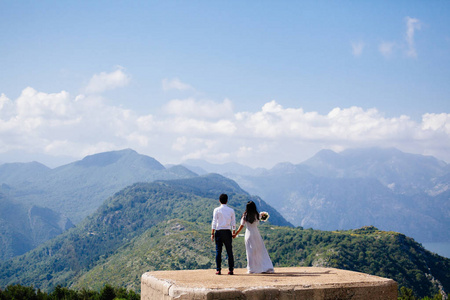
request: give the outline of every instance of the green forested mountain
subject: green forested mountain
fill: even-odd
[[[269,251],[274,259],[274,263],[280,265],[294,265],[298,263],[307,266],[325,266],[356,271],[393,279],[398,282],[399,287],[406,287],[412,289],[416,295],[421,297],[430,296],[440,292],[450,293],[450,259],[432,253],[424,249],[422,245],[400,233],[381,231],[371,225],[359,229],[343,231],[298,230],[297,228],[278,228],[274,230],[264,230],[266,242]]]
[[[243,212],[246,202],[250,199],[257,201],[260,210],[267,210],[271,214],[270,223],[263,223],[260,228],[275,267],[288,266],[327,266],[358,271],[394,279],[402,286],[410,288],[419,296],[433,295],[441,290],[448,293],[450,289],[450,260],[428,252],[412,239],[398,233],[380,231],[373,227],[366,227],[361,229],[335,232],[280,226],[289,224],[273,209],[258,198],[249,196],[232,181],[221,176],[213,174],[189,179],[135,184],[120,191],[106,201],[96,212],[74,228],[24,255],[0,264],[0,288],[16,283],[50,290],[59,284],[75,288],[100,289],[105,283],[139,290],[141,273],[152,270],[175,269],[210,268],[214,274],[214,245],[210,240],[210,223],[213,208],[217,206],[219,193],[229,193],[230,203],[239,215]],[[233,241],[237,267],[246,267],[246,257],[243,237],[239,237]]]
[[[434,295],[443,292],[448,294],[450,286],[450,260],[429,252],[412,239],[398,233],[380,231],[373,227],[364,228],[356,230],[333,232],[308,229],[275,226],[270,224],[261,224],[260,229],[275,267],[308,266],[330,267],[351,270],[393,279],[397,281],[400,287],[406,287],[413,290],[416,295],[422,297]],[[178,219],[174,219],[159,224],[125,245],[118,251],[81,276],[72,287],[100,289],[105,282],[138,290],[140,286],[140,276],[146,271],[172,269],[176,270],[206,268],[215,269],[214,245],[209,238],[209,226]],[[238,237],[233,243],[236,267],[246,268],[244,237]]]
[[[261,210],[265,210],[270,213],[272,223],[282,225],[291,225],[274,210],[259,198],[250,196],[239,188],[234,182],[219,175],[211,175],[184,180],[160,181],[149,183],[138,183],[122,190],[109,199],[92,215],[86,219],[76,227],[20,257],[5,262],[0,265],[0,286],[16,283],[24,285],[31,285],[45,289],[50,289],[58,284],[65,285],[76,283],[77,278],[115,253],[120,248],[149,229],[165,221],[177,218],[186,221],[206,224],[210,223],[213,209],[217,206],[220,193],[228,193],[230,198],[230,205],[235,208],[238,216],[244,211],[246,202],[251,199],[256,201]]]

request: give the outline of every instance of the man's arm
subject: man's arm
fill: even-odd
[[[211,234],[211,241],[214,241],[214,236],[216,228],[217,219],[216,214],[216,208],[213,212],[213,218],[211,226],[212,229]]]
[[[233,210],[231,223],[232,227],[232,234],[235,235],[236,227],[236,219],[234,210]]]

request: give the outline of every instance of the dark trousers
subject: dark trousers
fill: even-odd
[[[222,249],[224,244],[226,249],[228,259],[229,270],[232,271],[234,270],[234,259],[232,247],[232,234],[231,230],[217,230],[215,232],[216,254],[216,270],[219,271],[221,270],[222,254]]]

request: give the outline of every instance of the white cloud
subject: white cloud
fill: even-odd
[[[30,87],[26,87],[16,101],[17,116],[25,118],[31,116],[37,117],[54,118],[58,118],[67,114],[70,110],[69,94],[64,91],[57,93],[48,94],[46,93],[38,92],[34,89]]]
[[[417,19],[409,17],[406,17],[405,20],[407,29],[406,30],[406,35],[405,37],[408,48],[407,51],[407,56],[415,58],[416,56],[417,58],[417,52],[415,48],[414,36],[416,31],[421,29],[422,25],[421,21]]]
[[[351,43],[352,49],[352,54],[357,57],[361,56],[365,45],[363,42],[359,41],[360,42],[353,42]]]
[[[14,115],[13,108],[13,104],[11,100],[4,94],[2,93],[0,96],[0,120],[7,119]]]
[[[116,70],[110,73],[102,72],[99,74],[95,74],[90,80],[88,84],[85,89],[85,92],[89,94],[94,93],[100,93],[105,91],[114,89],[126,86],[130,80],[130,76],[125,74],[122,67],[118,67]]]
[[[199,101],[194,98],[188,98],[182,100],[176,99],[169,102],[163,109],[167,113],[173,115],[182,116],[186,116],[199,118],[214,119],[224,117],[228,117],[233,114],[233,106],[231,101],[227,99],[220,103],[208,100],[203,100]]]
[[[168,79],[163,79],[162,82],[162,87],[164,91],[173,90],[173,89],[181,91],[182,91],[192,90],[190,91],[196,90],[193,87],[188,84],[184,83],[177,78],[174,78],[170,80]]]
[[[226,99],[221,102],[199,100],[192,98],[171,101],[159,114],[144,115],[124,108],[109,105],[92,95],[82,95],[72,96],[66,92],[52,93],[39,92],[31,88],[25,88],[18,98],[12,101],[4,95],[0,95],[0,154],[10,151],[20,150],[56,156],[71,156],[78,159],[90,154],[118,149],[131,148],[165,163],[171,162],[178,163],[187,158],[200,158],[216,162],[236,161],[253,166],[270,166],[281,161],[301,162],[322,148],[342,150],[347,148],[373,146],[396,147],[403,151],[431,155],[450,161],[450,114],[425,114],[419,123],[406,116],[388,118],[376,109],[364,109],[360,107],[335,108],[325,115],[313,111],[307,112],[300,108],[285,108],[274,100],[263,105],[260,110],[251,112],[235,112],[231,101]]]
[[[423,115],[422,120],[422,129],[426,130],[430,130],[434,132],[442,132],[448,135],[450,135],[450,114],[444,113],[438,114],[428,113]]]
[[[384,41],[380,43],[379,48],[378,48],[380,53],[385,57],[388,58],[392,56],[395,45],[395,43],[393,42],[388,42]]]
[[[395,50],[403,48],[406,52],[406,56],[413,58],[416,58],[418,54],[417,53],[415,42],[415,35],[417,31],[422,29],[422,23],[419,19],[413,18],[409,17],[405,17],[406,31],[404,36],[404,40],[400,41],[382,41],[378,46],[378,50],[385,58],[389,58],[393,56]],[[366,46],[364,42],[360,41],[356,41],[351,43],[352,49],[352,54],[356,57],[361,56]]]

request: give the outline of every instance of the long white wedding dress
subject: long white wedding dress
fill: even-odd
[[[247,273],[274,273],[273,265],[266,249],[262,238],[258,229],[259,220],[256,219],[253,223],[246,222],[244,216],[241,220],[241,225],[245,225],[246,229],[245,236],[245,243],[247,259]]]

